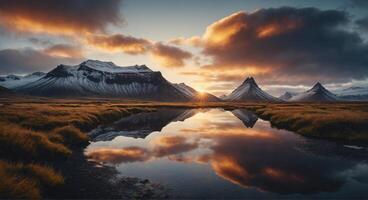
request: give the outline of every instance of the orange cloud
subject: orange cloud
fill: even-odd
[[[346,82],[352,79],[367,79],[367,60],[365,56],[368,52],[368,47],[359,35],[338,28],[350,22],[346,12],[335,10],[321,10],[314,8],[302,8],[282,7],[278,8],[260,9],[253,12],[237,12],[215,22],[208,26],[202,38],[202,54],[211,59],[210,63],[202,66],[210,72],[220,74],[212,76],[214,83],[225,72],[236,69],[248,71],[247,76],[253,76],[263,84],[300,84],[310,84],[317,81],[332,82]],[[225,80],[230,77],[223,76]]]
[[[8,29],[15,31],[38,33],[59,34],[63,35],[95,33],[96,32],[104,32],[106,27],[110,24],[118,25],[122,23],[122,19],[119,10],[120,0],[109,0],[105,1],[91,0],[92,1],[82,0],[67,1],[61,0],[39,0],[30,2],[27,0],[12,0],[10,1],[2,1],[0,5],[0,24]]]
[[[201,37],[197,36],[193,36],[189,38],[180,37],[169,40],[169,43],[177,45],[188,45],[196,47],[200,47],[202,45],[202,41],[203,42]]]
[[[194,56],[189,52],[176,47],[163,44],[158,42],[158,43],[154,44],[154,45],[151,50],[151,54],[154,61],[158,62],[161,65],[165,67],[183,67],[185,64],[185,60],[192,58]]]
[[[83,57],[83,53],[80,47],[73,46],[64,44],[59,44],[46,48],[44,51],[45,53],[51,56],[63,57],[68,58],[81,58]]]
[[[87,43],[96,47],[109,51],[121,51],[128,54],[132,54],[133,55],[146,53],[149,49],[151,45],[151,43],[149,40],[140,38],[136,38],[131,36],[127,36],[120,34],[115,34],[113,35],[98,35],[92,36],[87,38]]]
[[[248,21],[244,20],[244,16],[247,14],[243,12],[237,12],[214,23],[207,27],[203,37],[207,45],[223,45],[229,42],[229,41],[233,35],[239,32],[239,30],[246,29],[247,27],[247,22]]]
[[[266,25],[258,29],[257,36],[260,38],[265,38],[274,36],[288,32],[291,30],[295,29],[302,25],[300,21],[286,20],[281,21],[283,22],[277,22]]]

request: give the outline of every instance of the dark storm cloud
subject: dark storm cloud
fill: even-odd
[[[36,32],[42,32],[58,34],[75,34],[99,32],[103,32],[109,24],[117,25],[123,22],[120,13],[120,0],[48,0],[39,0],[35,1],[23,0],[0,0],[0,24],[6,27],[17,31]]]
[[[363,7],[367,8],[368,6],[368,1],[366,0],[350,0],[353,5],[353,6],[358,7]]]
[[[294,84],[310,84],[316,81],[333,82],[342,82],[354,79],[362,79],[368,76],[368,46],[357,33],[345,31],[342,27],[351,22],[346,12],[334,10],[321,11],[315,8],[300,8],[283,7],[279,8],[261,9],[251,13],[241,12],[235,13],[208,26],[203,37],[204,42],[203,53],[213,59],[213,63],[203,68],[214,70],[234,70],[237,74],[239,70],[249,70],[264,83],[287,83],[292,79]]]
[[[368,15],[367,17],[356,20],[356,24],[357,24],[359,29],[362,31],[368,32]]]
[[[61,57],[49,55],[41,51],[36,50],[32,49],[4,49],[0,51],[0,74],[23,73],[29,73],[37,71],[47,71],[53,68],[61,63],[66,64],[75,64],[80,62],[82,58],[75,58]]]

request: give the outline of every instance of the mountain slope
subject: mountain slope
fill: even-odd
[[[0,86],[0,96],[4,96],[8,95],[13,94],[13,92],[7,88]]]
[[[105,62],[93,60],[89,60],[75,66],[60,65],[38,80],[15,88],[15,91],[27,94],[41,96],[68,97],[79,96],[120,97],[138,99],[169,101],[190,101],[191,99],[165,79],[160,72],[154,72],[144,65],[140,66],[120,67],[110,62]]]
[[[265,92],[258,86],[253,77],[248,77],[243,83],[230,94],[224,97],[223,100],[230,101],[240,101],[259,102],[282,102],[282,100],[272,96],[269,94]]]
[[[41,78],[46,75],[46,73],[40,72],[34,72],[34,73],[24,76],[11,75],[0,77],[0,86],[2,86],[11,89],[33,82]]]
[[[290,100],[292,97],[297,95],[298,94],[287,92],[284,93],[284,94],[278,97],[280,99],[286,101]]]
[[[299,94],[291,98],[290,101],[312,102],[325,102],[336,101],[340,101],[341,99],[339,98],[334,94],[329,91],[324,87],[323,87],[321,83],[318,82],[310,89],[305,92]]]
[[[191,87],[185,84],[185,83],[182,83],[178,84],[172,84],[183,93],[185,94],[194,101],[200,101],[213,102],[217,102],[222,100],[219,98],[209,93],[202,93],[197,91]]]

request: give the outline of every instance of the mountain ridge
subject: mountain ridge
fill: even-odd
[[[290,101],[309,102],[326,102],[341,101],[341,99],[339,97],[328,90],[319,82],[317,82],[312,88],[304,92],[297,94],[299,95],[293,96],[290,100]]]
[[[223,100],[230,101],[240,101],[259,102],[283,102],[282,100],[275,97],[267,93],[261,89],[255,81],[253,77],[247,77],[243,83],[234,90],[228,95],[223,98]]]

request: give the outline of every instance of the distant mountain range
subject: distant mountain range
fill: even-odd
[[[177,84],[167,81],[159,71],[153,71],[145,65],[139,65],[124,67],[118,66],[111,62],[106,62],[95,60],[87,60],[78,65],[72,66],[64,65],[60,65],[47,73],[37,72],[24,76],[10,75],[0,77],[0,86],[5,87],[0,89],[0,93],[5,94],[11,92],[29,95],[66,98],[67,97],[110,97],[160,101],[215,101],[258,102],[276,102],[315,101],[319,102],[334,101],[368,100],[368,88],[362,87],[352,87],[335,91],[335,94],[329,91],[319,83],[315,84],[311,89],[301,93],[286,92],[278,98],[271,95],[261,89],[257,84],[253,77],[246,78],[244,82],[228,95],[224,95],[219,98],[212,94],[199,92],[184,83]],[[11,91],[5,89],[6,88],[10,89]]]
[[[316,101],[320,102],[343,101],[359,101],[368,100],[368,88],[362,87],[352,87],[344,89],[342,89],[334,91],[334,93],[326,89],[321,83],[317,83],[310,89],[304,92],[298,93],[286,92],[282,95],[279,98],[285,101],[303,101],[316,102]]]

